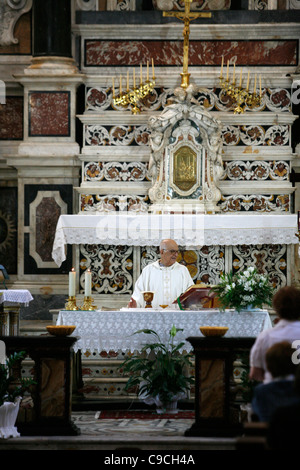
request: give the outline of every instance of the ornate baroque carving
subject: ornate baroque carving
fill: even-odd
[[[209,210],[216,210],[216,203],[220,200],[221,194],[218,188],[218,182],[223,173],[223,167],[221,153],[221,133],[222,125],[220,121],[212,117],[204,108],[194,101],[193,95],[197,89],[191,84],[186,91],[181,88],[177,88],[174,93],[176,97],[175,103],[166,107],[158,117],[153,116],[149,118],[150,138],[150,146],[151,150],[149,164],[149,175],[152,180],[152,186],[148,193],[153,205],[149,210],[174,210],[174,207],[182,207],[175,210],[186,210],[187,206],[193,204],[192,210],[202,212]]]
[[[224,179],[228,179],[234,181],[247,180],[245,181],[264,180],[289,181],[289,177],[290,169],[289,162],[285,161],[248,161],[237,160],[229,162],[224,162],[225,170]]]
[[[0,0],[0,46],[7,46],[17,44],[18,40],[14,36],[14,29],[17,22],[20,17],[31,9],[32,5],[32,0]]]
[[[263,97],[261,106],[253,110],[247,108],[248,112],[270,111],[273,112],[291,112],[291,97],[290,90],[283,88],[263,88]],[[226,112],[230,112],[234,109],[229,98],[224,96],[220,89],[212,88],[214,89],[201,89],[194,95],[194,99],[209,111],[216,110]],[[112,102],[112,96],[111,89],[96,87],[92,87],[87,90],[86,99],[86,104],[87,110],[96,111],[112,109],[123,112],[124,108],[120,106],[114,106]],[[162,109],[170,103],[171,98],[174,94],[174,89],[163,89],[159,88],[154,90],[147,98],[143,100],[143,110],[149,110],[153,111]]]
[[[101,181],[141,181],[148,180],[147,174],[148,168],[148,164],[140,162],[94,162],[90,161],[85,164],[84,169],[84,181],[92,182]]]
[[[269,212],[273,211],[278,212],[286,212],[290,210],[290,194],[282,195],[273,195],[275,194],[267,195],[256,194],[250,195],[244,195],[240,194],[238,195],[222,196],[220,203],[220,207],[223,212],[251,211],[260,212]]]
[[[245,245],[241,246],[237,245],[232,247],[232,268],[234,272],[242,271],[248,267],[255,265],[258,271],[267,275],[271,283],[278,288],[285,286],[287,283],[287,245],[255,245],[257,246]]]

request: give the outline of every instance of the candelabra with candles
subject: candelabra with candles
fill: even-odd
[[[248,70],[247,83],[246,88],[242,87],[243,76],[242,75],[242,67],[240,71],[239,83],[237,86],[235,68],[235,63],[233,66],[233,72],[232,81],[230,80],[229,65],[229,60],[227,63],[226,78],[223,77],[224,56],[222,58],[221,71],[219,79],[221,88],[223,91],[223,93],[231,98],[235,107],[233,113],[238,114],[244,113],[246,106],[250,109],[253,109],[257,107],[261,104],[262,97],[261,80],[261,75],[259,78],[259,93],[256,92],[257,79],[257,75],[255,74],[253,90],[252,93],[249,89],[250,77],[250,73]]]
[[[133,87],[134,88],[130,89],[129,82],[129,72],[127,72],[126,91],[123,92],[122,81],[122,75],[120,75],[119,86],[119,92],[117,96],[115,93],[115,87],[114,78],[112,78],[113,88],[113,100],[115,105],[118,106],[126,107],[130,104],[132,113],[135,114],[140,113],[141,109],[140,101],[153,91],[155,84],[154,62],[152,58],[152,80],[149,79],[149,61],[147,64],[146,80],[147,81],[143,82],[143,76],[142,63],[140,66],[140,82],[138,86],[136,83],[135,69],[133,69]]]

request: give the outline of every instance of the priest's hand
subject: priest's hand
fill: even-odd
[[[128,306],[126,307],[131,308],[135,308],[137,307],[137,303],[135,299],[131,298],[129,304],[128,302]]]

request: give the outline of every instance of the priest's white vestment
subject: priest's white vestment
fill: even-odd
[[[154,297],[152,303],[152,308],[157,308],[161,305],[171,305],[175,299],[188,289],[194,283],[187,268],[176,261],[172,266],[166,267],[160,265],[159,261],[155,261],[145,267],[136,282],[134,291],[132,297],[137,303],[137,307],[145,307],[142,291],[154,291]]]

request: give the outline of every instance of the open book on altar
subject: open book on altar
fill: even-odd
[[[197,282],[197,283],[191,286],[174,301],[174,303],[178,303],[179,307],[183,309],[188,309],[197,310],[203,308],[218,308],[217,302],[216,295],[211,289],[213,286],[205,284],[201,282]]]

